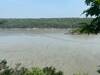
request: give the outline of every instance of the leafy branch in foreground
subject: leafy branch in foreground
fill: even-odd
[[[88,23],[80,23],[81,26],[73,31],[73,33],[77,33],[76,32],[80,34],[86,33],[87,34],[96,34],[94,28],[95,26]]]
[[[86,17],[91,16],[91,17],[94,16],[94,17],[90,24],[88,24],[84,23],[83,29],[82,27],[80,33],[81,31],[85,33],[89,33],[98,34],[100,31],[100,0],[85,0],[86,5],[90,7],[82,13],[86,15]]]

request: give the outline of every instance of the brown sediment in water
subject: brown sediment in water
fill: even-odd
[[[98,75],[96,71],[97,70],[97,66],[100,65],[100,46],[100,35],[89,35],[91,36],[85,35],[76,35],[66,34],[65,36],[66,29],[26,29],[28,30],[22,29],[10,30],[4,29],[6,30],[0,30],[0,58],[3,59],[3,58],[8,60],[8,63],[11,65],[13,65],[18,62],[18,63],[20,62],[25,66],[31,67],[32,66],[42,66],[40,67],[47,66],[53,66],[60,70],[64,71],[65,75],[67,74],[72,75],[73,73],[80,72],[89,72],[90,75]]]

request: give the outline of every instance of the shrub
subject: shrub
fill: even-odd
[[[10,68],[12,67],[7,66],[7,61],[6,60],[2,60],[0,63],[0,75],[63,75],[63,72],[62,71],[58,71],[57,73],[56,68],[52,67],[45,67],[41,69],[42,68],[38,68],[34,67],[32,69],[24,68],[26,67],[21,67],[21,66],[20,62],[18,65],[17,63],[15,68]]]

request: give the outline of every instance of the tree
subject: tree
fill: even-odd
[[[83,12],[84,13],[86,13],[86,16],[91,16],[100,17],[100,0],[85,0],[86,5],[91,7],[88,8],[88,9]]]
[[[88,30],[91,32],[89,33],[95,33],[96,34],[100,32],[100,0],[85,0],[86,5],[90,7],[82,13],[86,15],[86,17],[91,16],[91,17],[94,16],[94,17],[90,24],[88,25],[90,26],[86,26],[92,29]]]

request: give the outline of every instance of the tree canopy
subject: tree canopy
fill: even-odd
[[[93,16],[97,17],[100,16],[100,0],[85,0],[86,5],[91,7],[88,8],[88,9],[83,12],[84,13],[86,13],[86,16]]]
[[[87,30],[91,32],[89,33],[95,33],[96,34],[100,32],[100,0],[85,0],[86,5],[90,7],[82,13],[86,15],[86,17],[91,16],[92,17],[93,16],[94,17],[92,21],[91,22],[88,27],[90,28],[87,28],[91,30]]]

